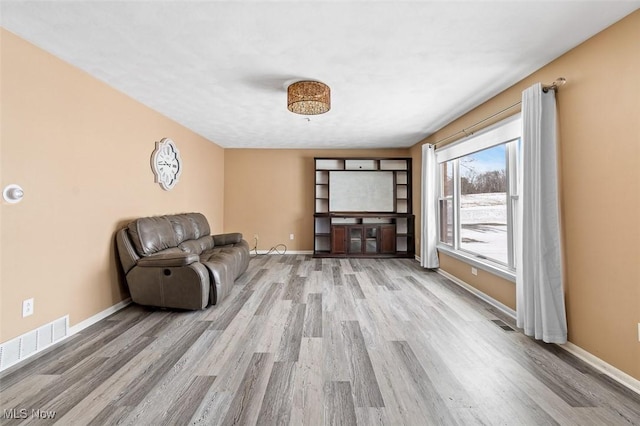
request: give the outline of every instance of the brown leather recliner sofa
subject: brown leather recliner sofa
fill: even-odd
[[[116,233],[116,246],[133,302],[143,305],[196,310],[221,301],[229,294],[236,278],[247,270],[250,258],[249,246],[240,233],[210,235],[210,228],[206,217],[198,212],[181,214],[140,218],[135,220]]]

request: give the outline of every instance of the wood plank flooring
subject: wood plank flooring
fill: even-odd
[[[238,280],[229,297],[220,305],[196,312],[159,310],[132,305],[75,335],[28,363],[0,374],[0,424],[159,425],[164,424],[255,425],[640,425],[640,396],[624,388],[557,347],[536,342],[516,330],[512,320],[434,272],[421,269],[415,261],[407,259],[316,259],[302,255],[275,255],[252,258],[248,271]],[[53,419],[38,419],[35,412],[56,414]]]

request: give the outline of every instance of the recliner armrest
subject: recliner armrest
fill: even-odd
[[[230,244],[236,244],[242,241],[243,236],[242,233],[227,233],[223,234],[213,235],[214,242],[214,246],[222,246]]]
[[[199,256],[195,254],[183,252],[185,253],[161,253],[142,258],[137,261],[137,266],[146,267],[175,267],[186,266],[199,261]]]

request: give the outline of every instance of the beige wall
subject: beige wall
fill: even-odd
[[[444,253],[439,253],[440,269],[445,271],[486,294],[489,294],[494,299],[508,307],[514,310],[516,309],[516,293],[514,283],[489,272],[476,268],[477,275],[473,275],[469,264],[455,258]]]
[[[23,187],[26,195],[21,204],[9,205],[3,201],[1,206],[0,341],[5,341],[69,313],[71,326],[129,297],[118,280],[115,266],[113,236],[116,229],[130,219],[140,216],[187,211],[201,211],[208,217],[215,233],[223,230],[224,156],[223,149],[58,59],[6,31],[1,29],[1,186],[16,182]],[[185,164],[180,181],[172,191],[164,191],[154,182],[150,166],[150,157],[155,141],[170,136],[177,144]],[[35,298],[35,315],[25,318],[20,317],[22,300]]]
[[[635,378],[640,379],[640,343],[638,339],[638,324],[640,320],[640,41],[640,10],[636,12],[562,56],[504,92],[432,135],[426,142],[436,142],[518,101],[522,90],[537,82],[549,83],[562,76],[569,80],[557,95],[560,141],[561,203],[565,243],[566,301],[570,341]],[[504,280],[488,280],[474,283],[466,272],[470,267],[462,262],[443,256],[443,268],[511,307],[515,300],[504,301]],[[421,167],[420,143],[411,149],[416,171]],[[414,193],[414,206],[419,206],[419,184]]]
[[[284,242],[288,250],[301,251],[311,251],[313,246],[314,182],[314,157],[409,157],[409,149],[369,150],[275,150],[253,149],[225,149],[225,230],[242,232],[252,248],[254,244],[253,235],[259,234],[258,250],[265,250]],[[291,232],[296,238],[292,241],[288,239]]]

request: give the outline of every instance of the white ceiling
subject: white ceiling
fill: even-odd
[[[638,8],[640,1],[402,1],[376,2],[354,1],[310,1],[288,2],[264,1],[2,1],[0,5],[1,24],[5,28],[224,147],[245,148],[362,148],[411,146],[459,116],[493,96]],[[327,114],[307,117],[290,113],[286,107],[286,86],[300,79],[320,80],[332,88],[332,108]]]

